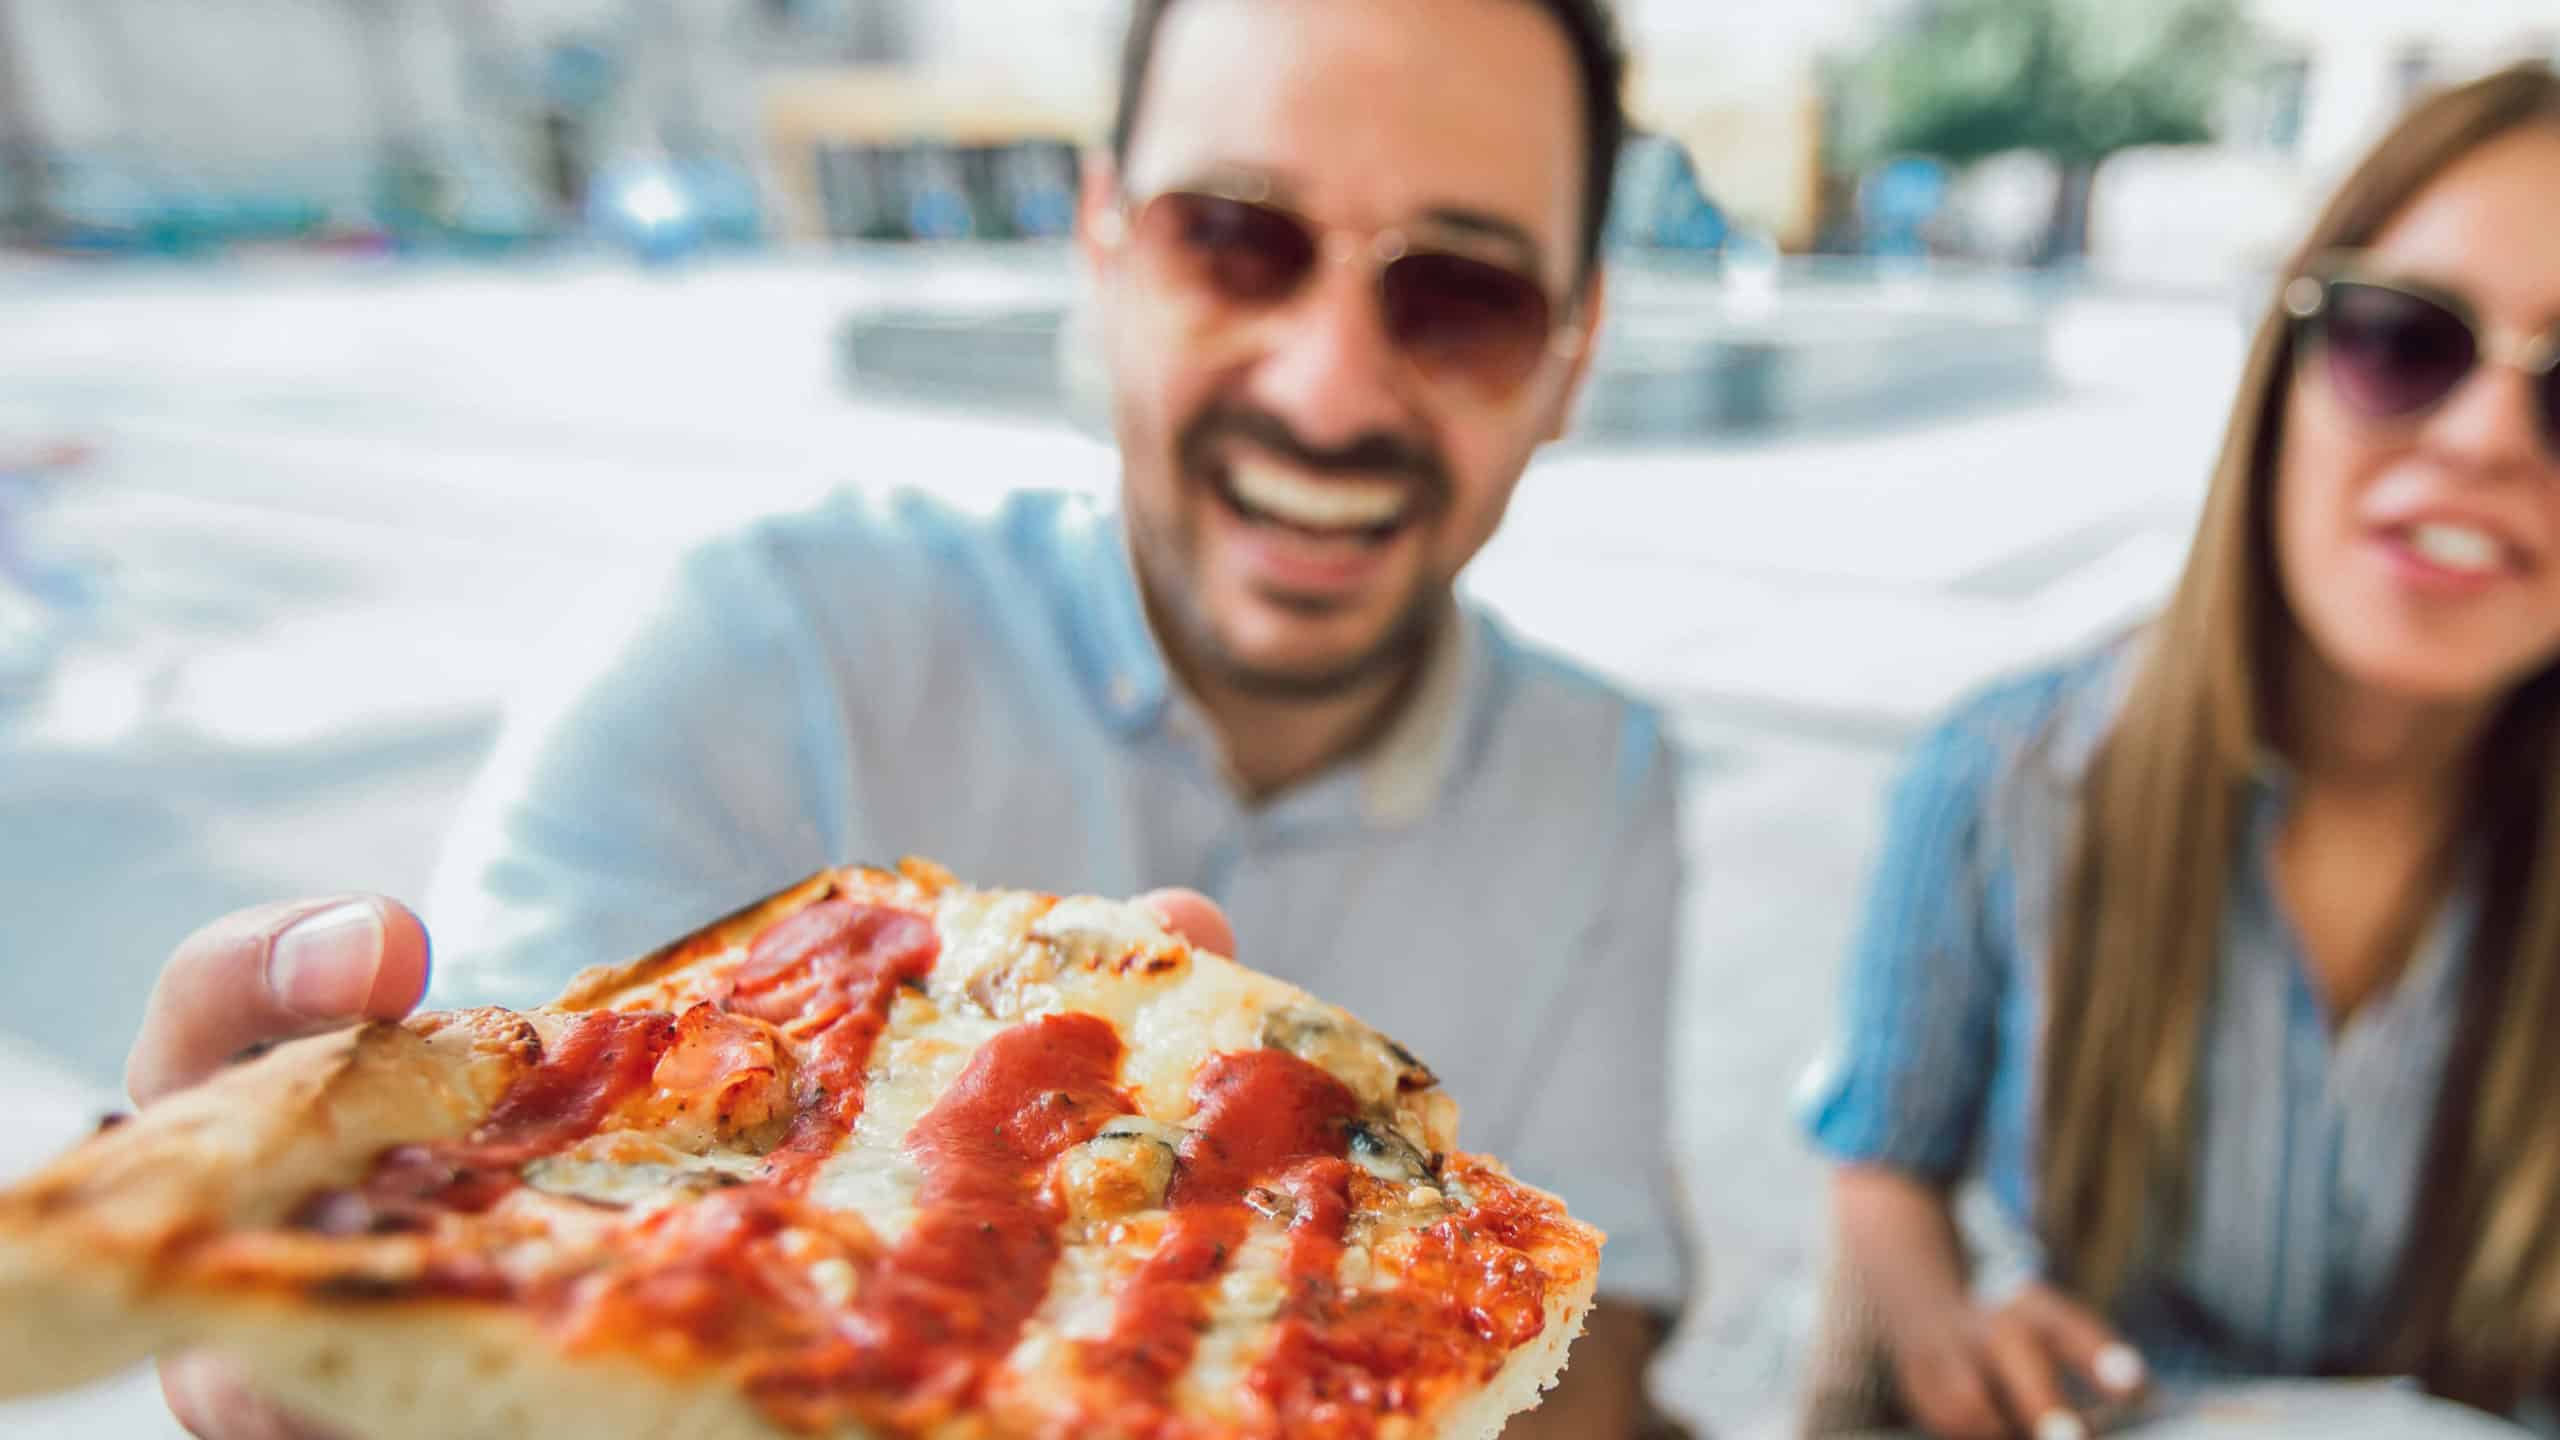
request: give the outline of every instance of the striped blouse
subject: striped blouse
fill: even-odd
[[[2290,798],[2281,766],[2268,764],[2252,782],[2240,866],[2229,891],[2222,962],[2203,1040],[2197,1161],[2187,1237],[2173,1252],[2150,1256],[2110,1318],[2166,1377],[2310,1374],[2347,1365],[2374,1335],[2414,1216],[2417,1174],[2455,1025],[2473,904],[2466,890],[2434,917],[2405,976],[2333,1033],[2298,937],[2275,891],[2271,856]],[[1869,905],[1847,970],[1842,1036],[1812,1078],[1804,1119],[1816,1146],[1839,1160],[1886,1166],[1940,1183],[1978,1176],[1993,1200],[1988,1253],[2032,1274],[2039,1018],[2055,897],[2077,783],[2118,708],[2130,667],[2122,646],[1999,684],[1962,705],[1921,742],[1894,787]]]

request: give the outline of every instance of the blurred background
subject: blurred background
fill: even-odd
[[[1065,243],[1079,151],[1105,122],[1119,0],[0,0],[0,1099],[0,1176],[24,1170],[114,1103],[120,1057],[160,958],[196,922],[250,901],[355,888],[418,895],[451,808],[547,618],[598,597],[687,540],[843,486],[923,486],[972,502],[1024,485],[1110,488]],[[2139,616],[2173,576],[2268,275],[2320,190],[2414,92],[2527,54],[2560,58],[2560,10],[2533,0],[1799,0],[1789,7],[1621,0],[1640,63],[1613,238],[1616,308],[1580,433],[1537,465],[1471,583],[1517,625],[1664,698],[1690,744],[1699,891],[1681,1018],[1681,1122],[1708,1285],[1661,1378],[1714,1435],[1749,1435],[1780,1410],[1806,1327],[1817,1168],[1792,1137],[1790,1089],[1822,1042],[1883,779],[1911,728],[1979,680]],[[9,1435],[174,1435],[143,1379],[0,1412]]]

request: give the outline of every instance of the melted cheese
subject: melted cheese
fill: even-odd
[[[816,1173],[807,1197],[818,1206],[857,1213],[886,1244],[895,1245],[914,1221],[923,1174],[906,1149],[906,1137],[963,1071],[979,1047],[1007,1025],[921,996],[901,996],[867,1073],[863,1104],[850,1135]]]
[[[634,1132],[609,1132],[527,1165],[522,1173],[527,1186],[544,1193],[608,1206],[653,1208],[690,1199],[708,1190],[754,1178],[764,1164],[760,1156],[736,1150],[681,1151]]]
[[[1289,1243],[1285,1227],[1275,1222],[1258,1220],[1216,1288],[1208,1306],[1207,1323],[1189,1369],[1174,1389],[1177,1400],[1187,1410],[1205,1414],[1228,1414],[1268,1331],[1268,1323],[1287,1298],[1286,1265]]]

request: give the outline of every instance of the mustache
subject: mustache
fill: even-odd
[[[1282,419],[1268,412],[1231,404],[1215,404],[1204,410],[1184,430],[1178,449],[1185,468],[1196,472],[1212,466],[1221,442],[1243,442],[1315,474],[1398,475],[1421,490],[1424,503],[1435,507],[1445,503],[1453,488],[1446,465],[1432,446],[1390,431],[1369,431],[1340,446],[1321,447],[1304,440]]]

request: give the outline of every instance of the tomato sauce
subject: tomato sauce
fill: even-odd
[[[1347,1126],[1359,1108],[1355,1097],[1331,1074],[1283,1050],[1218,1054],[1203,1064],[1192,1087],[1195,1116],[1180,1151],[1180,1169],[1167,1197],[1171,1218],[1163,1239],[1124,1293],[1107,1336],[1080,1351],[1085,1367],[1117,1390],[1119,1400],[1141,1414],[1167,1405],[1171,1387],[1190,1363],[1207,1320],[1208,1297],[1252,1227],[1247,1192],[1266,1182],[1282,1182],[1293,1203],[1291,1266],[1322,1266],[1327,1270],[1340,1251]]]
[[[725,1008],[775,1023],[801,1045],[797,1115],[769,1163],[769,1178],[787,1188],[801,1189],[849,1133],[863,1105],[866,1069],[899,988],[928,977],[939,954],[939,936],[930,918],[910,911],[837,898],[810,905],[758,936],[722,1003]]]
[[[1071,1013],[1044,1017],[1000,1033],[983,1046],[957,1081],[910,1132],[905,1143],[923,1173],[916,1218],[897,1246],[862,1271],[850,1309],[835,1323],[836,1343],[809,1346],[758,1366],[749,1389],[769,1413],[793,1425],[820,1429],[850,1409],[892,1429],[926,1425],[970,1407],[1045,1296],[1061,1247],[1062,1213],[1043,1185],[1051,1161],[1133,1107],[1116,1082],[1122,1047],[1114,1027],[1096,1016]]]

